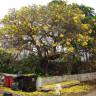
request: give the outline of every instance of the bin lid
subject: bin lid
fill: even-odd
[[[9,74],[5,73],[2,75],[6,76],[15,78],[16,77],[18,76],[15,74]]]
[[[36,77],[38,76],[35,74],[19,74],[21,75],[17,75],[17,78],[29,77],[37,78]]]

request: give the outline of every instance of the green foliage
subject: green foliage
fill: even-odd
[[[94,16],[95,15],[94,10],[93,8],[88,6],[82,5],[79,6],[82,11],[83,11],[86,16],[87,18],[87,16],[90,17]]]
[[[17,72],[21,71],[23,73],[28,73],[32,74],[30,73],[40,74],[41,73],[40,66],[40,59],[37,55],[33,54],[29,54],[29,55],[25,57],[21,60],[20,59],[20,63],[19,61],[20,65],[16,64],[18,67],[15,69],[19,71]]]
[[[5,50],[0,50],[0,71],[2,72],[9,73],[13,72],[14,69],[12,65],[13,58],[12,54],[10,54],[4,51]]]
[[[60,75],[67,74],[67,65],[64,59],[63,61],[61,60],[51,60],[53,61],[49,61],[49,63],[48,70],[49,68],[48,73],[50,75]]]

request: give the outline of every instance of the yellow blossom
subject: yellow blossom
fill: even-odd
[[[83,46],[87,46],[88,43],[87,42],[83,42],[82,45]]]
[[[88,30],[89,29],[89,25],[87,24],[83,24],[81,25],[83,29]]]
[[[73,47],[69,47],[67,50],[69,51],[67,52],[73,52],[74,50],[74,48]]]
[[[60,34],[60,37],[63,38],[64,36],[64,34]]]

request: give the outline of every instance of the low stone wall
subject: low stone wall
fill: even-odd
[[[70,80],[74,80],[85,81],[92,80],[96,79],[96,72],[91,73],[80,74],[72,75],[67,75],[59,76],[45,77],[38,77],[37,82],[37,87],[43,86],[44,85],[56,83]]]

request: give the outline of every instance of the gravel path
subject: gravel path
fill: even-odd
[[[83,96],[96,96],[96,91],[92,91],[92,92],[86,95]]]

